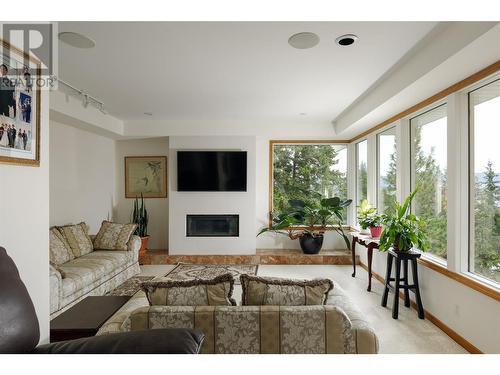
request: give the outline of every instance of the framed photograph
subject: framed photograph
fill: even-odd
[[[130,156],[125,158],[125,198],[134,198],[138,197],[142,194],[144,198],[167,198],[167,156]]]
[[[41,67],[41,62],[4,41],[0,41],[0,163],[4,163],[31,166],[40,166],[40,89],[35,83],[36,77],[40,77]],[[25,66],[27,61],[29,66]]]

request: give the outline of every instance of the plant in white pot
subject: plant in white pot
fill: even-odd
[[[369,228],[371,223],[371,216],[376,215],[377,209],[369,203],[367,199],[361,201],[360,206],[357,206],[357,212],[358,222],[361,228],[360,233],[363,234],[370,234]]]
[[[143,255],[147,248],[148,241],[150,237],[147,233],[149,218],[148,212],[145,206],[144,201],[142,194],[141,193],[140,205],[138,197],[135,198],[132,215],[132,222],[138,225],[134,233],[141,238],[141,245],[140,254]]]

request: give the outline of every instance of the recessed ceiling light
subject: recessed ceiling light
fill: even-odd
[[[306,49],[314,47],[318,44],[320,39],[318,35],[314,33],[310,32],[303,32],[292,35],[288,40],[288,43],[293,47],[299,49]]]
[[[352,34],[346,34],[336,38],[335,42],[341,46],[348,46],[354,44],[355,42],[358,38],[356,35]]]
[[[144,115],[151,116],[154,114],[151,112],[144,112]]]
[[[81,34],[74,32],[62,32],[58,34],[59,40],[63,41],[63,42],[76,48],[86,49],[95,47],[95,41]]]

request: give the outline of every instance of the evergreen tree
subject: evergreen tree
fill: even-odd
[[[475,183],[474,229],[474,249],[475,253],[474,262],[475,272],[500,282],[500,233],[498,224],[500,221],[500,204],[499,206],[500,191],[499,182],[497,181],[492,162],[488,161],[485,171],[483,175],[484,181],[476,176]]]
[[[393,152],[390,157],[390,161],[388,170],[386,175],[382,177],[383,183],[383,187],[381,188],[382,200],[382,207],[379,207],[379,212],[389,214],[394,212],[394,203],[396,199],[396,178],[397,174],[396,165],[396,144],[394,144],[394,148]]]
[[[273,177],[274,181],[273,192],[273,205],[275,212],[279,213],[288,208],[288,200],[297,199],[316,204],[318,199],[310,194],[315,191],[325,197],[339,196],[342,200],[347,198],[347,185],[346,174],[335,169],[338,162],[338,153],[334,146],[330,145],[279,145],[274,147],[274,162]]]
[[[367,199],[367,165],[365,161],[362,161],[359,166],[357,186],[358,190],[357,196],[358,202],[359,203],[365,199]]]
[[[415,182],[419,189],[415,199],[415,213],[425,221],[427,225],[427,230],[430,242],[429,252],[441,257],[446,258],[447,254],[447,226],[446,193],[446,171],[441,171],[434,157],[434,150],[432,149],[429,155],[425,155],[421,147],[421,129],[417,127],[415,133]]]

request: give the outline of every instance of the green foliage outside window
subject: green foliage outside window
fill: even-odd
[[[326,198],[338,197],[342,200],[347,199],[347,185],[346,172],[339,167],[339,153],[341,149],[345,149],[345,145],[319,144],[309,144],[305,145],[295,144],[278,144],[273,147],[273,211],[278,215],[289,210],[289,200],[299,200],[311,205],[317,204],[317,197],[310,194],[311,191],[317,193]]]

